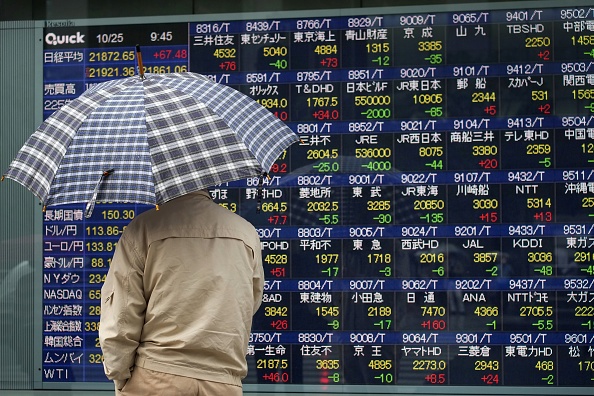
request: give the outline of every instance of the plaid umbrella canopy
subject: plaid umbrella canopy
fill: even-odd
[[[96,201],[137,203],[158,205],[190,192],[218,184],[264,174],[287,147],[299,140],[298,136],[270,112],[252,99],[232,88],[218,84],[201,75],[189,73],[147,74],[97,84],[50,116],[33,134],[19,151],[3,177],[15,180],[33,192],[45,206],[74,203],[87,203],[86,215],[90,217]]]

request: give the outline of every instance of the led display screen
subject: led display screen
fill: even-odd
[[[255,317],[248,350],[249,375],[243,383],[265,385],[314,385],[328,389],[340,385],[373,385],[373,392],[397,391],[399,385],[431,387],[470,386],[510,389],[527,387],[592,389],[594,377],[594,7],[491,9],[470,6],[460,11],[378,9],[354,15],[301,16],[219,19],[194,21],[45,27],[43,34],[43,113],[45,118],[96,83],[139,74],[134,46],[140,44],[146,73],[197,72],[249,95],[289,125],[302,138],[278,159],[264,184],[261,212],[256,212],[258,179],[236,181],[209,189],[216,202],[254,223],[261,238],[266,284],[263,304]],[[43,220],[43,383],[105,382],[98,339],[100,292],[118,239],[130,220],[153,207],[127,204],[99,203],[90,219],[84,217],[84,204],[48,207]]]

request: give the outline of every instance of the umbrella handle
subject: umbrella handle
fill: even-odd
[[[256,196],[257,196],[257,200],[256,213],[260,213],[263,194],[263,181],[264,177],[270,178],[267,172],[262,172],[259,178],[259,179]]]
[[[95,187],[91,198],[87,204],[85,210],[85,217],[89,219],[92,215],[95,205],[98,193],[100,186],[104,180],[106,178],[114,172],[114,169],[108,169],[110,170],[103,171],[102,174]]]
[[[140,45],[137,44],[135,48],[136,48],[136,53],[139,71],[139,75],[141,79],[145,79],[144,74],[144,69],[143,65],[142,56],[140,48]]]

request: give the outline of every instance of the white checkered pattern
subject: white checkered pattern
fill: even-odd
[[[20,150],[5,175],[27,187],[46,205],[85,203],[93,205],[95,201],[160,204],[190,192],[217,184],[257,176],[268,170],[286,148],[299,140],[296,134],[266,109],[244,94],[194,73],[146,74],[143,81],[137,76],[98,84],[48,118],[35,132]],[[103,173],[112,169],[114,173],[102,178]]]

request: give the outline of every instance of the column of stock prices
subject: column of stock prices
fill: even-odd
[[[364,15],[90,26],[45,27],[43,56],[45,117],[99,82],[138,74],[134,45],[141,44],[146,73],[197,72],[249,95],[291,127],[302,139],[278,158],[264,187],[261,213],[256,212],[258,179],[243,180],[210,188],[214,201],[254,223],[261,238],[266,282],[262,306],[255,316],[248,352],[249,372],[245,384],[370,385],[395,385],[511,387],[524,386],[551,388],[594,387],[594,7],[558,8],[399,13],[397,9]],[[83,218],[83,205],[49,207],[43,217],[43,382],[105,382],[98,338],[101,288],[119,237],[131,219],[152,207],[107,203],[98,205],[91,219]]]

